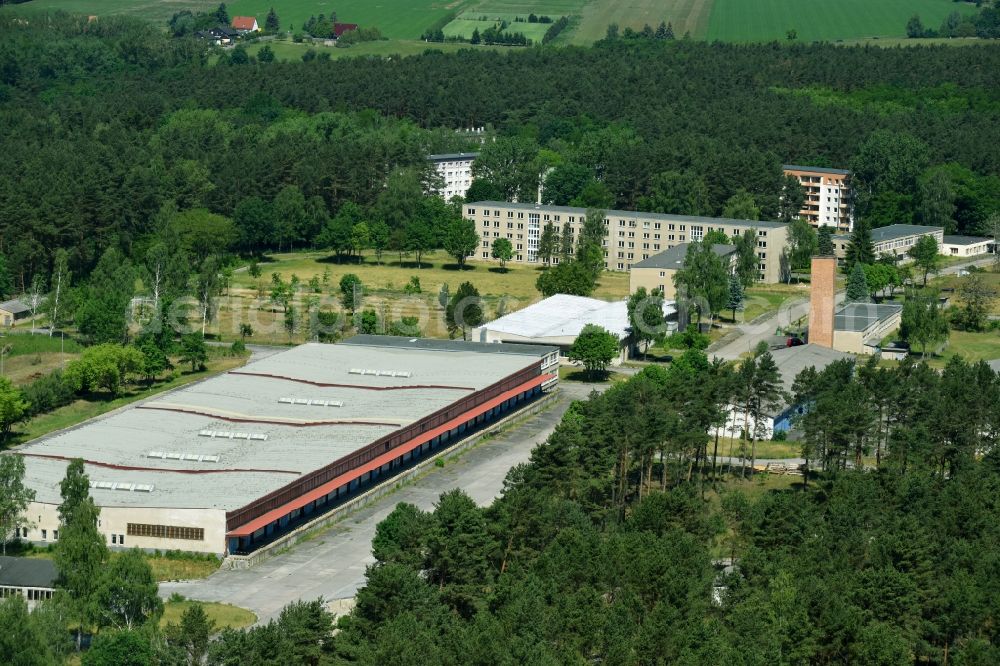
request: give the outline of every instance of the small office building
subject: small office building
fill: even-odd
[[[995,242],[993,238],[953,235],[944,235],[940,253],[946,256],[955,257],[966,257],[973,258],[994,252],[995,250]]]
[[[666,299],[676,299],[676,288],[674,282],[674,276],[683,266],[690,243],[682,243],[632,265],[630,269],[630,283],[629,292],[633,293],[642,286],[648,291],[660,290]],[[735,245],[721,244],[714,244],[711,249],[720,257],[731,273],[735,270],[737,255],[737,251]]]

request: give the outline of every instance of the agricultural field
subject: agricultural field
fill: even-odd
[[[580,13],[581,18],[578,26],[571,36],[573,42],[579,44],[591,43],[605,37],[607,28],[612,23],[617,23],[621,29],[629,27],[637,30],[648,24],[654,28],[661,22],[671,23],[676,37],[681,38],[688,32],[692,38],[702,38],[708,33],[709,19],[714,0],[633,0],[629,2],[621,2],[617,0],[593,0],[582,6]]]
[[[646,23],[655,28],[661,21],[671,23],[678,39],[689,33],[692,38],[726,41],[754,41],[785,40],[788,30],[795,30],[799,41],[830,40],[848,43],[884,39],[885,45],[942,43],[969,44],[978,40],[905,40],[905,23],[916,12],[927,27],[937,27],[950,12],[974,13],[974,5],[943,0],[843,0],[838,3],[804,2],[800,0],[667,0],[539,0],[384,0],[375,3],[364,0],[293,0],[287,3],[276,3],[272,0],[234,0],[226,3],[230,15],[254,15],[262,22],[270,7],[276,6],[283,31],[295,31],[312,15],[337,13],[338,20],[378,28],[391,42],[369,47],[364,53],[357,46],[349,50],[351,55],[420,54],[419,37],[436,22],[455,16],[445,29],[446,35],[468,37],[484,15],[491,20],[505,17],[511,24],[510,30],[519,31],[537,43],[544,34],[547,24],[513,23],[513,16],[542,15],[571,17],[570,27],[560,36],[558,43],[589,44],[604,37],[609,23],[640,30]],[[139,17],[164,26],[172,14],[180,10],[203,11],[218,6],[215,0],[34,0],[0,9],[19,12],[60,10],[97,15],[122,14]],[[397,45],[396,40],[412,40]]]
[[[387,38],[416,39],[432,24],[462,4],[462,0],[450,3],[445,0],[382,0],[376,3],[365,0],[295,0],[280,3],[273,0],[230,0],[226,5],[230,16],[241,15],[255,16],[261,24],[272,6],[278,14],[282,30],[297,30],[312,15],[336,13],[339,21],[358,24],[365,27],[378,27]],[[175,12],[189,10],[194,12],[211,10],[218,6],[218,0],[173,0],[166,2],[155,0],[32,0],[28,3],[17,5],[9,11],[47,11],[58,10],[95,15],[122,14],[145,19],[164,26]]]
[[[506,21],[509,26],[503,31],[508,34],[519,33],[523,34],[534,43],[541,43],[542,39],[552,23],[527,23],[527,14],[517,14],[477,11],[465,11],[445,26],[443,30],[446,37],[470,38],[476,28],[481,32],[491,27],[499,27],[500,21]],[[558,20],[561,16],[544,14],[554,21]]]
[[[714,0],[706,36],[710,40],[746,42],[753,41],[784,40],[788,31],[794,30],[799,41],[808,42],[820,40],[855,40],[888,37],[905,37],[906,21],[916,13],[920,16],[925,26],[936,28],[950,12],[957,11],[970,14],[976,11],[974,6],[949,0],[842,0],[836,3],[804,2],[800,0]]]

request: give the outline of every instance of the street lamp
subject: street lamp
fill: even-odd
[[[12,344],[8,344],[0,348],[0,376],[4,376],[4,358],[11,352],[12,348]]]

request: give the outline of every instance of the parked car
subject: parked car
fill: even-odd
[[[804,345],[805,343],[803,339],[797,336],[789,336],[786,341],[786,347],[792,347]]]

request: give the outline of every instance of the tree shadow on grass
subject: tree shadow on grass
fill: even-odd
[[[460,265],[456,263],[445,263],[447,264],[442,264],[441,269],[449,271],[473,271],[477,268],[468,264]]]
[[[342,256],[334,254],[315,259],[316,263],[340,265],[360,265],[365,263],[364,258],[365,257],[340,255]]]
[[[609,381],[612,373],[610,370],[598,371],[591,373],[585,370],[577,370],[566,375],[562,380],[585,383],[603,383]]]
[[[502,268],[498,267],[489,267],[487,272],[498,274],[507,274],[512,271],[507,267]]]

